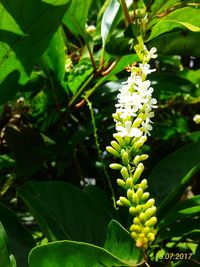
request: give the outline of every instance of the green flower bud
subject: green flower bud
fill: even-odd
[[[118,133],[114,133],[116,134],[113,134],[113,136],[117,141],[119,143],[120,147],[125,147],[125,144],[123,139]]]
[[[137,234],[135,232],[131,232],[131,236],[134,240],[135,239],[137,238]]]
[[[148,159],[149,156],[147,154],[144,154],[140,155],[140,161],[144,161],[144,160]]]
[[[111,141],[111,144],[112,146],[116,151],[120,153],[122,148],[120,146],[116,141]]]
[[[130,228],[130,231],[133,232],[138,232],[139,234],[140,230],[140,226],[138,225],[132,224]]]
[[[145,192],[142,197],[142,201],[146,201],[149,197],[150,196],[149,192]]]
[[[127,192],[127,198],[130,200],[132,200],[133,194],[134,193],[132,189],[128,189]]]
[[[140,225],[140,221],[138,217],[136,217],[133,219],[133,223],[137,225]]]
[[[142,190],[144,191],[147,187],[147,180],[145,179],[143,179],[140,184],[140,188],[144,189]]]
[[[151,231],[150,227],[144,227],[142,231],[143,233],[147,234]]]
[[[137,205],[136,210],[137,214],[140,214],[141,210],[142,210],[142,206],[141,205]]]
[[[132,201],[135,205],[136,207],[139,203],[139,198],[137,194],[135,194],[137,193],[133,194]]]
[[[145,226],[153,227],[157,222],[157,218],[155,216],[151,218],[147,221],[146,220]]]
[[[127,166],[129,163],[129,156],[128,152],[125,151],[122,155],[122,161],[125,166]]]
[[[139,200],[141,200],[143,195],[143,191],[142,188],[138,188],[138,191],[137,189],[136,193],[138,196]]]
[[[121,171],[122,177],[126,180],[128,177],[129,179],[129,174],[127,168],[126,167],[122,167]]]
[[[133,123],[132,126],[132,127],[137,128],[139,127],[143,120],[142,118],[136,118]]]
[[[150,199],[145,203],[144,208],[145,210],[153,206],[154,206],[155,202],[156,201],[152,198]]]
[[[154,206],[150,208],[149,208],[145,211],[145,215],[147,220],[151,218],[155,213],[156,211],[156,207]]]
[[[153,242],[155,238],[155,234],[151,233],[150,232],[147,236],[148,240],[152,242],[152,240]]]
[[[131,206],[129,209],[129,213],[133,216],[135,216],[135,215],[137,212],[136,208]]]
[[[117,179],[117,183],[120,187],[124,188],[126,186],[126,182],[125,184],[124,180],[121,179]]]
[[[135,156],[135,157],[133,161],[133,163],[137,166],[139,164],[140,160],[140,156],[139,155]]]
[[[119,199],[121,203],[125,206],[130,207],[131,205],[130,201],[125,197],[120,197]]]
[[[116,203],[118,206],[123,206],[123,203],[119,200],[117,200]]]
[[[133,181],[136,183],[140,177],[144,169],[144,165],[141,163],[139,163],[133,175]]]
[[[139,140],[134,143],[134,145],[133,145],[135,149],[138,149],[143,146],[144,143],[146,142],[147,138],[146,136],[141,136]]]
[[[128,179],[127,177],[126,184],[127,186],[132,187],[133,187],[133,180],[130,176]]]
[[[130,136],[125,136],[124,139],[125,144],[128,145],[129,145],[129,144],[131,140]]]
[[[109,167],[114,170],[121,170],[123,166],[121,164],[113,163],[114,164],[110,164]]]
[[[106,149],[108,152],[117,157],[120,157],[120,155],[113,147],[109,146],[107,146]]]
[[[139,218],[142,223],[144,223],[146,221],[146,217],[144,212],[142,212],[139,214]]]

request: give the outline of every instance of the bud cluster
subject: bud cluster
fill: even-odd
[[[111,146],[106,147],[107,151],[117,158],[119,158],[120,163],[116,163],[110,164],[110,168],[120,171],[121,177],[117,179],[117,184],[126,191],[126,197],[122,195],[116,203],[120,206],[125,206],[129,208],[129,212],[133,217],[133,222],[130,228],[132,238],[136,240],[136,246],[146,249],[148,246],[155,238],[156,231],[154,227],[157,221],[155,214],[156,210],[154,198],[149,198],[149,193],[146,192],[147,186],[147,179],[140,179],[144,170],[144,166],[143,162],[148,158],[148,155],[142,153],[142,147],[147,140],[147,137],[152,129],[152,123],[151,119],[154,115],[153,109],[157,107],[156,105],[157,101],[152,96],[153,89],[150,85],[150,81],[146,79],[148,74],[156,70],[150,69],[149,60],[156,57],[156,49],[152,48],[149,52],[143,43],[134,47],[142,63],[129,67],[131,74],[127,81],[123,85],[117,97],[119,102],[116,105],[116,112],[112,115],[116,124],[116,133],[113,135],[114,139],[111,143]]]

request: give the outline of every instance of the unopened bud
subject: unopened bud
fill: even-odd
[[[153,206],[154,206],[155,202],[156,201],[152,198],[150,199],[145,203],[144,208],[145,210]]]
[[[139,218],[142,223],[144,223],[146,221],[146,217],[144,212],[142,212],[139,214]]]
[[[147,187],[147,180],[145,179],[143,179],[140,184],[140,186],[143,190],[144,191]]]
[[[150,218],[147,222],[146,220],[145,226],[153,227],[157,222],[157,218],[155,217]]]
[[[114,164],[110,164],[109,167],[114,170],[121,170],[123,166],[121,164],[113,163]]]
[[[121,179],[117,179],[117,183],[120,187],[124,188],[126,185],[125,181]]]
[[[156,207],[154,206],[150,208],[149,208],[145,211],[145,215],[147,220],[151,218],[155,213],[156,211]]]
[[[130,231],[133,232],[140,232],[140,226],[138,225],[132,224],[130,228]]]
[[[132,189],[128,189],[127,192],[127,197],[130,201],[132,199],[133,195],[133,190]]]
[[[130,207],[129,209],[129,213],[133,216],[135,216],[135,215],[137,212],[135,207]]]
[[[139,225],[140,223],[140,221],[138,217],[135,217],[133,220],[134,224]]]
[[[137,189],[136,193],[138,196],[139,200],[141,200],[143,195],[143,191],[142,188],[138,188],[138,191]]]
[[[111,144],[114,149],[118,151],[116,152],[119,152],[120,153],[122,148],[120,146],[116,141],[111,141]]]
[[[122,177],[126,180],[128,177],[129,179],[129,174],[127,168],[126,167],[122,167],[121,171]]]
[[[131,236],[134,240],[135,239],[137,238],[137,234],[135,232],[131,232]]]
[[[146,154],[142,154],[141,156],[140,154],[140,160],[142,161],[146,161],[144,160],[148,159],[149,156]]]
[[[142,197],[142,201],[146,201],[149,197],[150,196],[149,192],[145,192]]]
[[[139,203],[139,198],[137,194],[135,193],[132,198],[132,200],[136,207]]]
[[[144,165],[141,163],[139,163],[133,175],[133,181],[136,183],[140,177],[144,169]]]
[[[128,179],[127,177],[126,184],[127,186],[132,187],[133,185],[133,179],[129,177]]]
[[[130,136],[125,136],[124,139],[125,144],[128,145],[129,145],[131,139]]]
[[[114,135],[113,133],[113,136],[117,141],[119,143],[120,147],[125,147],[125,144],[123,139],[119,134],[115,133]]]
[[[135,149],[138,149],[143,146],[144,143],[146,142],[147,138],[146,136],[141,136],[139,140],[134,143],[136,144],[133,145]]]
[[[141,118],[136,118],[133,123],[132,126],[134,128],[138,128],[142,122],[144,120]]]
[[[148,240],[152,242],[152,240],[153,242],[155,238],[155,234],[151,233],[150,232],[147,236]]]
[[[108,152],[117,157],[120,157],[120,155],[113,147],[109,146],[107,146],[106,149]]]
[[[136,210],[137,214],[140,214],[142,209],[141,205],[137,205]]]
[[[122,156],[122,161],[125,166],[127,166],[129,163],[129,157],[128,152],[125,151]]]
[[[143,229],[143,233],[147,234],[151,231],[150,227],[144,227]]]
[[[126,198],[124,197],[120,197],[119,199],[121,203],[125,206],[130,207],[131,205],[130,201]]]
[[[140,160],[140,156],[139,155],[135,156],[135,157],[133,161],[133,163],[137,166],[139,164]]]

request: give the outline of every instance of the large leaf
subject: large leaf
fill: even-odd
[[[0,84],[5,79],[8,74],[16,70],[20,71],[19,83],[21,84],[26,82],[35,64],[46,49],[54,33],[56,32],[69,5],[70,0],[62,0],[58,1],[54,0],[43,1],[39,0],[19,0],[13,1],[1,0],[0,7],[1,20],[0,29],[0,66],[1,70],[0,75]],[[16,83],[17,85],[17,78]]]
[[[50,77],[52,71],[54,75],[57,80],[62,84],[65,74],[65,44],[63,36],[63,30],[61,26],[54,35],[50,42],[48,47],[44,55],[43,56],[43,64],[44,70],[49,78],[49,75]]]
[[[85,34],[85,28],[87,20],[88,14],[92,1],[90,0],[73,0],[71,5],[67,12],[66,13],[63,20],[64,24],[71,30],[73,34],[78,35],[82,35],[84,38]]]
[[[101,244],[104,242],[106,235],[107,225],[111,218],[115,217],[115,214],[111,204],[101,190],[96,187],[87,187],[86,189],[82,190],[67,183],[59,182],[28,182],[19,191],[20,195],[32,213],[45,234],[51,241],[67,239],[88,242],[96,244]]]
[[[150,40],[160,35],[173,30],[173,29],[180,28],[185,28],[191,31],[198,32],[200,31],[200,23],[199,19],[200,13],[200,9],[190,7],[186,7],[184,8],[178,9],[161,19],[158,19],[155,24],[152,28],[150,36],[147,40]]]
[[[35,244],[31,235],[21,224],[15,214],[1,203],[0,204],[0,220],[2,223],[6,231],[9,241],[10,247],[14,256],[15,256],[18,266],[23,267],[27,267],[28,265],[28,254],[31,248],[33,248]],[[1,261],[2,257],[0,256],[0,266],[4,267],[8,265],[1,265]],[[2,250],[0,248],[0,254]]]
[[[76,266],[83,267],[99,267],[128,266],[122,261],[117,258],[104,249],[90,244],[70,241],[60,241],[54,242],[49,244],[36,247],[32,250],[29,257],[29,261],[30,267],[39,267],[37,266],[44,267],[78,267]]]
[[[121,259],[127,262],[130,266],[137,264],[141,262],[143,258],[143,251],[140,249],[136,247],[135,242],[131,237],[129,232],[124,228],[116,221],[112,220],[109,225],[108,228],[108,234],[107,239],[105,243],[104,248],[120,259]]]
[[[183,193],[186,188],[194,175],[199,171],[200,167],[200,141],[186,146],[179,149],[159,162],[153,170],[150,175],[149,180],[149,184],[150,190],[155,198],[159,206],[158,212],[159,216],[160,216],[169,211],[169,207],[173,207],[173,206]]]
[[[200,33],[198,32],[193,32],[186,30],[179,30],[179,31],[167,33],[159,36],[147,42],[147,46],[150,48],[152,47],[156,47],[158,51],[159,54],[176,55],[185,55],[199,57],[200,55],[200,46],[196,45],[200,42]]]
[[[7,236],[2,224],[1,225],[1,221],[0,224],[0,266],[3,267],[16,267],[16,264],[14,256],[11,254],[8,243]]]

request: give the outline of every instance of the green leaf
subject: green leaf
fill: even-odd
[[[45,234],[51,241],[66,239],[88,242],[96,244],[101,244],[104,242],[106,235],[107,225],[111,218],[115,218],[115,213],[112,205],[101,190],[94,186],[88,187],[86,189],[82,190],[67,183],[59,182],[27,182],[19,191],[19,193],[25,203],[35,218]]]
[[[70,91],[75,95],[79,88],[93,72],[93,67],[91,62],[89,58],[82,58],[84,59],[80,60],[78,64],[74,66],[72,70],[69,74],[68,79],[68,85],[70,89]]]
[[[17,173],[21,176],[25,175],[27,176],[31,175],[41,167],[44,161],[48,157],[41,155],[43,154],[39,153],[39,148],[41,148],[45,146],[40,135],[30,127],[26,127],[19,129],[15,127],[17,126],[11,125],[7,126],[6,125],[5,134],[5,139],[10,150],[14,153],[16,160],[17,169]]]
[[[121,16],[121,12],[120,5],[119,1],[113,0],[111,0],[109,5],[104,13],[102,20],[101,27],[101,33],[103,45],[104,47],[110,35],[117,24],[120,16]]]
[[[193,32],[185,30],[186,31],[182,30],[182,31],[171,32],[163,35],[161,35],[153,39],[146,43],[146,44],[148,48],[155,47],[157,48],[158,52],[158,54],[175,55],[185,55],[199,57],[200,55],[200,47],[196,44],[200,42],[200,33],[198,32]]]
[[[153,170],[150,175],[149,180],[149,187],[158,204],[158,216],[162,216],[170,211],[170,210],[183,193],[186,188],[194,175],[200,168],[200,141],[186,146],[179,149],[159,162]]]
[[[11,254],[8,243],[7,236],[2,224],[1,225],[1,221],[0,224],[0,263],[2,267],[16,267],[16,262],[13,255]]]
[[[33,248],[35,244],[31,235],[21,224],[19,220],[15,214],[4,205],[0,202],[0,220],[4,226],[5,229],[9,240],[10,246],[11,249],[13,254],[16,259],[18,266],[23,267],[28,267],[28,255],[29,251]],[[4,267],[8,265],[1,264],[2,262],[0,261],[0,266]],[[2,259],[1,253],[2,249],[0,249],[0,257],[1,261]]]
[[[92,1],[90,0],[73,0],[70,7],[65,14],[64,18],[63,19],[63,23],[69,28],[72,33],[76,35],[80,35],[83,37],[85,37],[85,28],[87,20],[88,14]]]
[[[54,242],[46,245],[35,247],[30,253],[29,257],[29,261],[30,267],[39,267],[37,266],[44,267],[72,267],[76,266],[83,267],[101,267],[128,266],[122,261],[117,258],[104,249],[90,244],[71,241],[60,241],[58,242]]]
[[[49,77],[52,74],[49,72],[53,71],[55,78],[62,84],[65,74],[65,44],[63,36],[63,29],[60,27],[54,35],[50,42],[48,47],[46,51],[43,56],[44,70]]]
[[[114,220],[112,220],[109,225],[108,228],[108,234],[107,239],[105,243],[104,248],[120,259],[121,259],[126,262],[130,265],[135,265],[141,262],[143,258],[143,251],[140,249],[136,247],[135,242],[131,237],[129,232],[124,228],[118,222]]]
[[[183,7],[185,8],[181,8],[174,11],[168,15],[161,19],[156,20],[155,24],[152,28],[150,36],[147,41],[148,41],[160,35],[168,32],[173,30],[177,28],[185,28],[191,31],[195,32],[199,32],[200,30],[200,23],[198,17],[199,19],[200,13],[200,9],[196,8],[188,7]]]
[[[1,70],[0,75],[0,82],[2,83],[10,73],[16,70],[20,71],[19,83],[22,84],[26,83],[31,72],[42,54],[46,49],[54,33],[56,32],[69,5],[70,0],[61,0],[58,2],[55,0],[44,1],[26,0],[20,0],[12,1],[2,0],[0,4],[1,23],[0,26],[0,66]],[[19,82],[15,79],[16,84]],[[5,83],[3,87],[6,87]]]
[[[117,37],[115,38],[111,38],[108,42],[105,47],[106,52],[112,55],[116,55],[119,56],[123,55],[132,54],[134,52],[133,47],[131,50],[132,43],[133,43],[132,39],[124,37]]]

